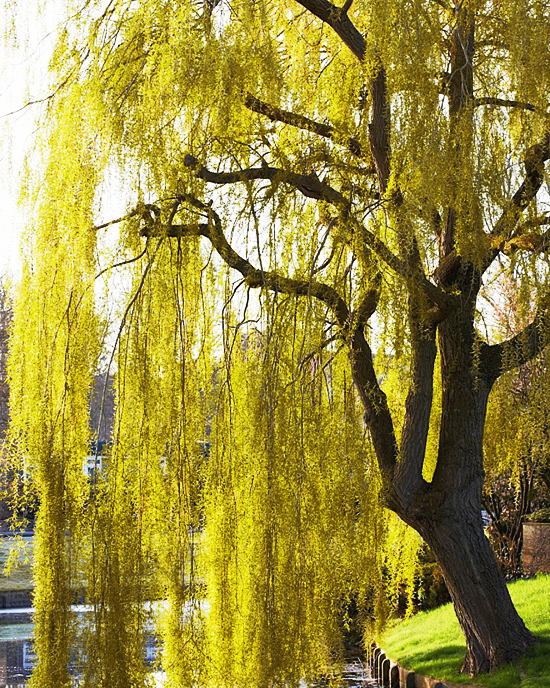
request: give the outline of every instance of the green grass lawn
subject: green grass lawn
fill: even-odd
[[[518,665],[509,665],[492,674],[479,675],[475,680],[461,675],[459,671],[465,654],[465,643],[453,607],[449,604],[428,612],[419,613],[387,631],[380,643],[389,658],[418,673],[457,683],[476,684],[492,688],[550,688],[550,575],[540,576],[534,579],[517,581],[509,585],[511,596],[520,615],[539,641],[536,647],[530,650]]]

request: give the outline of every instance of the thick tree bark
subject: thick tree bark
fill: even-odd
[[[483,481],[482,437],[489,386],[483,380],[475,379],[472,369],[461,369],[457,366],[444,383],[444,389],[438,467],[431,484],[426,484],[424,494],[405,511],[401,510],[400,515],[421,534],[432,550],[443,572],[468,647],[462,671],[470,675],[492,671],[506,662],[517,661],[535,641],[515,609],[510,597],[503,577],[484,532],[481,517],[481,496]]]
[[[459,499],[452,500],[455,504],[441,507],[435,517],[417,527],[432,550],[443,572],[459,622],[466,639],[467,651],[462,671],[470,675],[491,671],[505,663],[518,661],[535,640],[516,611],[483,529],[476,497],[466,495]]]
[[[379,427],[392,428],[389,413],[377,398],[376,389],[366,384],[367,376],[360,374],[361,347],[355,342],[355,382],[363,391],[362,398],[381,470],[385,478],[387,505],[420,534],[431,548],[443,572],[468,647],[462,671],[470,675],[493,670],[507,662],[519,660],[535,640],[514,608],[503,577],[483,530],[481,515],[481,500],[483,480],[483,438],[487,401],[495,377],[485,373],[476,353],[474,321],[476,295],[480,285],[479,275],[471,268],[458,275],[462,294],[460,307],[438,326],[442,379],[442,408],[437,466],[431,484],[421,478],[427,423],[432,402],[431,385],[436,346],[429,330],[418,329],[417,336],[412,338],[413,352],[411,374],[413,380],[409,396],[399,459],[394,463],[396,451],[394,443],[388,441],[389,432],[378,433]],[[417,317],[413,308],[410,314],[413,331]]]
[[[461,277],[462,305],[452,316],[440,324],[438,329],[442,376],[442,408],[437,466],[431,484],[426,484],[423,496],[402,515],[422,536],[431,548],[443,572],[467,645],[463,671],[470,675],[493,670],[507,662],[518,660],[535,641],[515,609],[493,553],[484,532],[481,517],[481,506],[483,479],[483,437],[487,403],[493,380],[482,375],[476,355],[474,322],[475,300],[480,284],[479,276],[472,269]]]

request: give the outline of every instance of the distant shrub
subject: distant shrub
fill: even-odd
[[[525,520],[530,522],[541,523],[550,523],[550,508],[543,508],[525,516]]]

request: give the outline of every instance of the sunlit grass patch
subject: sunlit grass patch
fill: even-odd
[[[422,674],[457,683],[476,684],[490,688],[548,688],[550,684],[550,576],[539,576],[534,579],[517,581],[509,585],[510,594],[520,615],[539,641],[537,646],[527,653],[518,666],[509,665],[490,675],[486,674],[480,675],[474,680],[464,676],[459,673],[466,649],[465,643],[451,603],[427,612],[420,613],[398,624],[386,633],[382,645],[387,655],[407,668]]]

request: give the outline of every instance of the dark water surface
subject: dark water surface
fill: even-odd
[[[31,638],[33,627],[31,620],[32,609],[23,609],[19,610],[0,610],[0,688],[13,688],[21,686],[25,686],[33,668],[34,656]]]
[[[0,688],[24,688],[30,677],[35,659],[32,642],[33,625],[32,620],[32,609],[20,609],[0,610]],[[347,663],[343,676],[344,680],[343,688],[378,688],[378,684],[367,675],[359,661]],[[156,649],[156,645],[153,635],[147,649],[147,660],[154,664]],[[323,688],[320,684],[317,688]]]

